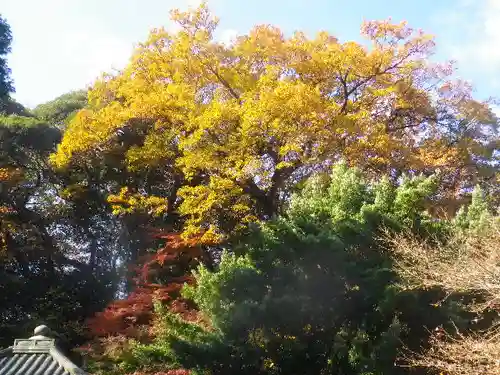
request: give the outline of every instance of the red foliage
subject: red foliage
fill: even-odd
[[[147,326],[151,322],[154,302],[159,301],[166,304],[175,312],[179,314],[185,319],[191,321],[196,320],[196,312],[189,307],[180,297],[180,291],[185,283],[191,283],[195,280],[189,275],[191,270],[203,253],[195,238],[187,241],[177,234],[164,234],[158,231],[154,236],[166,244],[154,254],[148,254],[141,259],[141,263],[133,270],[136,275],[133,279],[135,287],[125,299],[113,301],[101,312],[87,322],[93,337],[103,337],[115,335],[122,335],[129,337],[139,338],[143,332],[140,327]]]

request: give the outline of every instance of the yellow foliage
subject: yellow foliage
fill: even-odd
[[[167,200],[163,198],[155,196],[146,196],[136,193],[131,193],[127,187],[123,187],[117,195],[108,195],[108,203],[110,203],[114,214],[116,215],[125,214],[129,214],[140,210],[148,213],[152,216],[160,216],[167,212]]]
[[[208,184],[193,187],[185,186],[180,189],[178,195],[184,200],[178,209],[180,213],[187,216],[188,218],[185,224],[185,235],[190,236],[199,233],[200,229],[204,230],[206,237],[213,241],[216,237],[222,239],[224,234],[215,228],[221,228],[222,224],[218,220],[218,214],[223,210],[226,215],[226,220],[230,219],[236,223],[245,224],[257,220],[252,209],[252,202],[249,196],[243,192],[242,188],[236,185],[233,180],[221,178],[216,176],[212,176]]]
[[[325,161],[342,159],[373,171],[406,170],[421,171],[438,167],[450,170],[471,160],[470,146],[480,144],[467,135],[461,144],[450,139],[448,130],[454,122],[466,119],[477,129],[482,125],[494,123],[488,105],[472,100],[468,87],[448,81],[453,70],[448,66],[433,66],[426,60],[435,47],[432,37],[412,30],[405,23],[367,22],[362,25],[362,33],[371,43],[370,48],[353,41],[342,43],[325,31],[310,40],[300,31],[288,38],[276,27],[259,25],[230,45],[220,44],[212,38],[218,22],[203,3],[199,8],[188,12],[173,11],[171,16],[182,28],[175,34],[162,29],[153,30],[146,42],[138,47],[126,68],[116,76],[105,76],[96,82],[89,94],[90,107],[80,112],[71,122],[52,160],[55,166],[62,168],[117,150],[125,154],[125,162],[130,170],[137,171],[161,168],[178,171],[186,181],[202,181],[186,184],[177,192],[182,201],[178,211],[187,217],[186,235],[209,229],[210,236],[222,236],[227,222],[232,222],[232,228],[253,221],[262,216],[259,206],[272,205],[286,180],[301,167],[314,167]],[[115,212],[129,211],[134,206],[146,208],[156,214],[163,212],[165,206],[159,198],[130,195],[123,189],[118,195],[109,197]],[[145,140],[121,151],[120,135],[130,128],[143,132]]]
[[[83,194],[85,191],[85,187],[79,184],[71,184],[59,192],[61,198],[69,200],[79,196]]]

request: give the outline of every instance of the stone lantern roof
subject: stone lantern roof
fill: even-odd
[[[77,366],[58,349],[56,345],[55,339],[50,337],[51,330],[46,325],[42,325],[35,328],[33,336],[27,339],[15,339],[13,345],[3,350],[0,350],[0,375],[90,375]]]

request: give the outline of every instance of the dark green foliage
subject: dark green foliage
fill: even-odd
[[[28,336],[37,324],[42,322],[64,335],[68,347],[74,347],[85,342],[89,334],[84,323],[102,309],[123,290],[126,267],[138,259],[140,250],[147,249],[141,239],[145,232],[139,225],[144,222],[137,217],[118,218],[112,214],[105,197],[114,184],[108,173],[120,174],[120,170],[102,168],[100,164],[91,163],[80,169],[75,168],[69,173],[53,170],[47,159],[60,141],[65,122],[80,108],[86,105],[86,94],[81,91],[68,94],[38,107],[32,115],[9,99],[12,114],[0,116],[0,169],[6,170],[0,183],[0,347],[11,344],[13,338]]]
[[[9,98],[9,94],[14,91],[13,84],[10,75],[11,72],[7,64],[6,55],[10,52],[11,48],[12,36],[11,32],[10,27],[5,19],[3,19],[0,14],[0,112],[2,112],[4,106],[7,102]]]
[[[76,113],[87,105],[87,90],[79,90],[64,94],[51,101],[38,105],[33,111],[35,116],[53,125],[60,127],[65,127],[66,125]]]
[[[195,301],[202,314],[209,319],[212,329],[205,330],[193,324],[182,322],[171,313],[160,310],[162,333],[153,345],[137,346],[123,363],[129,370],[143,366],[150,368],[155,363],[166,363],[194,370],[198,373],[227,374],[394,374],[407,372],[404,368],[394,367],[402,343],[417,351],[426,343],[429,329],[454,321],[460,326],[466,317],[453,302],[438,309],[431,306],[444,295],[437,290],[420,293],[403,292],[397,288],[398,278],[392,270],[392,260],[379,237],[382,228],[391,228],[395,231],[412,231],[420,236],[444,237],[451,224],[435,226],[424,212],[424,204],[437,188],[433,178],[405,178],[397,188],[384,179],[376,183],[365,182],[359,171],[338,165],[330,178],[319,176],[309,180],[302,192],[293,197],[286,215],[264,224],[252,234],[232,244],[232,252],[224,254],[216,272],[201,267],[196,274],[197,286],[185,288],[185,296]]]
[[[4,176],[0,184],[0,204],[2,208],[0,223],[2,245],[0,249],[0,347],[11,344],[13,338],[23,337],[41,322],[51,325],[53,329],[64,333],[73,345],[82,341],[82,322],[101,309],[113,297],[115,290],[111,273],[115,269],[104,262],[98,267],[93,267],[86,259],[88,237],[78,236],[70,229],[85,218],[85,211],[77,212],[71,210],[71,206],[58,196],[61,182],[48,165],[47,158],[61,138],[61,130],[36,118],[13,115],[0,118],[0,168],[15,172],[9,177]],[[114,228],[108,224],[99,236],[101,244],[112,250],[111,245],[105,243],[106,232]],[[101,221],[95,220],[94,226],[103,225]],[[92,230],[93,226],[87,225],[86,230]]]
[[[493,216],[490,211],[486,196],[480,186],[476,186],[472,193],[471,204],[467,207],[461,207],[454,220],[455,225],[462,230],[467,230],[482,231],[488,227]]]
[[[21,104],[17,102],[13,99],[12,98],[8,98],[3,102],[3,106],[0,111],[1,113],[2,111],[4,115],[15,115],[27,117],[33,117],[33,114],[26,108]]]

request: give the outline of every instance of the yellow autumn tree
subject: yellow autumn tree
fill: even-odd
[[[439,169],[445,195],[452,197],[463,188],[476,183],[481,178],[494,178],[490,167],[497,138],[496,120],[486,102],[474,101],[468,85],[450,80],[454,70],[450,64],[439,65],[428,62],[435,46],[433,38],[402,23],[394,24],[388,21],[363,23],[361,31],[369,43],[343,42],[324,31],[311,38],[300,32],[287,36],[276,27],[265,25],[256,27],[230,44],[223,44],[213,38],[218,22],[203,3],[199,8],[184,12],[173,10],[172,19],[180,25],[180,31],[172,33],[163,29],[153,30],[146,42],[138,47],[126,68],[118,74],[105,76],[98,80],[89,94],[89,107],[78,114],[70,124],[52,161],[57,168],[69,168],[96,160],[113,160],[131,171],[155,174],[155,189],[127,190],[129,194],[142,194],[133,201],[169,199],[167,212],[175,211],[185,218],[184,231],[186,235],[203,231],[212,239],[249,222],[275,214],[293,185],[315,170],[322,169],[341,159],[374,174],[432,173]],[[110,200],[116,204],[120,199],[112,195]]]

